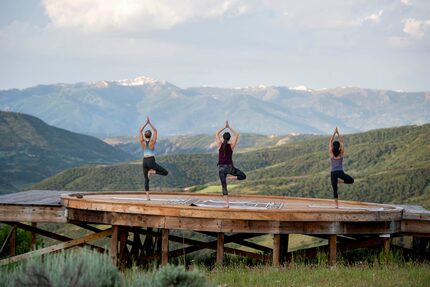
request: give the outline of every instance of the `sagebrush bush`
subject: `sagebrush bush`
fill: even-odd
[[[117,268],[112,265],[110,257],[106,254],[102,254],[86,249],[78,249],[47,256],[45,258],[37,257],[31,258],[30,260],[19,266],[14,270],[10,270],[4,274],[8,277],[6,286],[20,286],[61,287],[65,286],[90,287],[121,286],[121,277]]]
[[[153,277],[153,287],[197,287],[208,286],[206,279],[203,274],[197,271],[189,271],[187,272],[183,266],[167,265],[158,270]]]

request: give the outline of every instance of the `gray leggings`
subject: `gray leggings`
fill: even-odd
[[[246,179],[246,177],[245,173],[235,167],[231,164],[223,165],[225,164],[220,164],[219,166],[218,164],[219,170],[219,175],[221,182],[223,195],[228,195],[226,177],[229,174],[237,177],[238,180],[242,180]]]

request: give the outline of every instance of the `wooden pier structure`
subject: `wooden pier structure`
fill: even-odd
[[[224,253],[269,261],[275,266],[285,263],[292,256],[288,249],[289,234],[302,234],[327,239],[329,244],[318,249],[327,251],[330,265],[335,265],[337,252],[359,248],[381,246],[385,252],[389,251],[391,238],[410,234],[419,242],[427,244],[430,237],[430,212],[418,206],[404,206],[347,201],[339,201],[339,208],[335,208],[333,200],[325,199],[251,195],[230,195],[230,208],[223,207],[224,203],[221,196],[217,194],[158,192],[151,192],[151,200],[147,201],[145,192],[74,192],[33,190],[0,196],[0,222],[13,226],[4,242],[0,242],[0,255],[6,253],[5,247],[9,241],[9,257],[0,261],[0,265],[16,262],[33,256],[46,254],[77,246],[87,246],[103,252],[104,248],[90,243],[99,238],[110,238],[109,250],[113,263],[124,267],[132,262],[144,265],[157,258],[162,265],[168,263],[169,258],[182,256],[204,249],[216,251],[216,262],[222,265]],[[32,244],[35,244],[36,234],[57,240],[61,243],[19,255],[15,255],[16,228],[24,229],[32,233]],[[93,233],[79,238],[71,238],[45,230],[37,226],[41,223],[67,223],[76,225]],[[174,230],[192,231],[213,238],[207,242],[175,235]],[[249,241],[249,239],[270,233],[273,237],[273,247],[268,247]],[[252,252],[226,246],[229,242],[239,246],[243,246],[256,251]],[[306,256],[315,256],[317,247],[303,250]],[[182,244],[182,248],[173,249],[172,242]],[[101,230],[100,225],[108,227]]]

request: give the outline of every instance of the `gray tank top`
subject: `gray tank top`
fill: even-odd
[[[335,159],[336,158],[331,158],[331,171],[343,171],[343,158]]]

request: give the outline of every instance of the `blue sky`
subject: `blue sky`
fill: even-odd
[[[430,61],[430,0],[327,0],[281,1],[273,0],[249,1],[233,0],[114,0],[1,0],[0,8],[0,89],[23,88],[39,84],[86,82],[101,80],[115,80],[145,76],[168,81],[181,87],[201,86],[240,87],[259,85],[304,86],[317,89],[344,86],[412,91],[430,91],[429,71]]]

